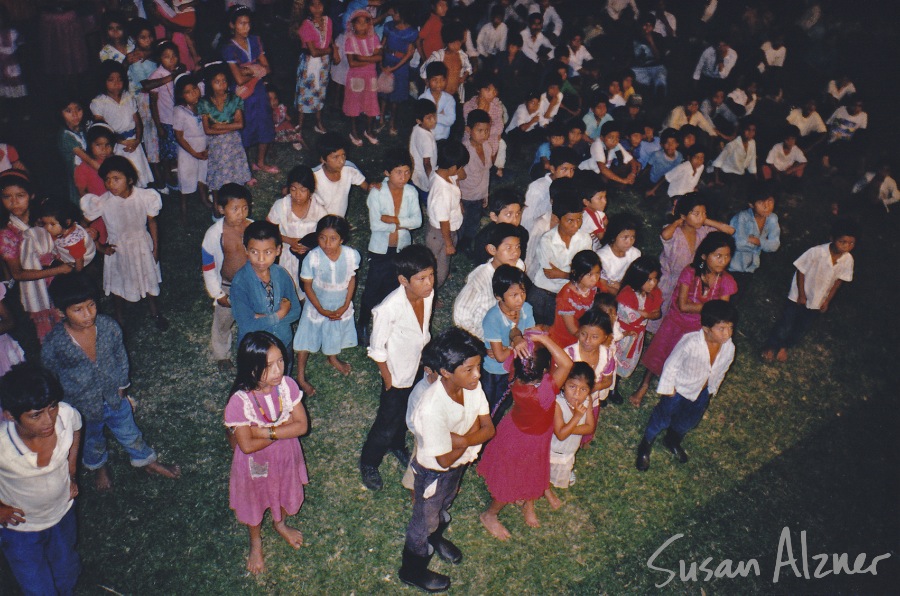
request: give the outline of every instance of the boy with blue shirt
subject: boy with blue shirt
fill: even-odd
[[[456,109],[457,103],[453,96],[445,92],[448,73],[447,66],[442,62],[432,62],[425,67],[425,74],[428,88],[420,95],[418,99],[428,99],[436,105],[437,122],[433,132],[434,137],[437,141],[449,138],[451,129],[456,120],[457,114]]]

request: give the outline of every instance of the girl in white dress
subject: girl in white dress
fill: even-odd
[[[158,246],[158,234],[156,218],[162,207],[161,198],[155,190],[136,188],[137,172],[129,160],[120,156],[111,156],[104,161],[99,170],[99,175],[104,181],[107,191],[101,196],[87,194],[81,198],[81,208],[89,222],[103,217],[108,233],[108,247],[103,249],[105,255],[103,285],[105,293],[114,296],[115,316],[119,324],[123,324],[124,301],[137,302],[146,297],[150,312],[160,330],[168,329],[168,322],[159,312],[156,298],[159,294],[160,272]]]

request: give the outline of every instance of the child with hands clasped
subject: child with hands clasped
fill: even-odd
[[[585,362],[594,370],[595,378],[591,390],[591,404],[595,425],[599,415],[600,408],[606,406],[615,378],[616,365],[615,361],[613,328],[615,320],[601,307],[595,307],[582,314],[578,321],[577,341],[564,350],[574,362]],[[595,426],[582,436],[581,444],[585,449],[594,438]]]
[[[213,192],[214,200],[217,192],[225,184],[230,183],[245,184],[251,187],[257,182],[252,178],[246,154],[243,149],[240,131],[244,128],[244,100],[229,91],[230,71],[223,62],[208,64],[204,70],[206,96],[198,103],[198,112],[201,116],[204,131],[207,136],[208,157],[207,162],[207,186]]]
[[[480,520],[491,535],[503,542],[512,536],[498,519],[498,515],[508,503],[524,500],[523,512],[526,525],[540,527],[535,510],[535,500],[545,496],[553,510],[563,505],[550,488],[550,444],[554,429],[556,398],[574,363],[569,355],[548,336],[539,332],[528,334],[520,346],[514,363],[515,379],[511,386],[511,394],[514,402],[510,413],[498,426],[496,438],[488,444],[477,471],[484,478],[492,498],[490,506],[480,515]],[[556,366],[551,373],[551,359]]]
[[[350,233],[349,224],[342,216],[328,215],[318,221],[316,231],[319,245],[306,255],[301,266],[300,277],[309,304],[303,311],[293,342],[293,347],[298,353],[298,363],[297,376],[300,387],[311,397],[316,391],[306,380],[306,366],[310,353],[321,350],[327,357],[327,362],[345,377],[351,372],[351,366],[337,357],[343,349],[357,346],[357,336],[354,321],[353,295],[356,287],[356,275],[360,262],[360,255],[354,248],[345,245]]]
[[[556,407],[554,415],[554,433],[551,439],[550,452],[550,482],[555,487],[565,489],[574,484],[576,479],[574,471],[575,456],[579,448],[581,436],[593,432],[596,423],[589,398],[595,381],[595,372],[586,362],[575,362],[561,392],[556,398]]]
[[[307,433],[309,427],[307,413],[301,402],[303,396],[297,385],[285,372],[285,347],[273,334],[263,331],[254,331],[244,336],[239,346],[237,360],[237,373],[224,414],[224,422],[234,440],[229,487],[229,502],[239,522],[249,527],[250,543],[246,569],[255,576],[265,571],[262,548],[261,527],[266,508],[271,511],[274,528],[292,548],[299,549],[304,542],[300,530],[287,525],[285,518],[297,514],[304,500],[304,487],[309,481],[299,437]]]
[[[198,80],[191,74],[183,73],[175,79],[175,89],[176,105],[173,118],[173,129],[178,148],[178,177],[181,194],[181,214],[182,222],[186,221],[187,195],[198,193],[201,201],[208,210],[212,210],[212,204],[209,199],[206,185],[209,153],[207,140],[198,106],[201,96]]]

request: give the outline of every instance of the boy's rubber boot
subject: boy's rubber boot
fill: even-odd
[[[636,468],[641,472],[648,470],[650,466],[650,457],[652,449],[652,442],[647,441],[646,438],[643,438],[638,448],[636,462]]]
[[[663,440],[664,445],[676,458],[682,464],[687,463],[688,459],[688,455],[681,445],[683,437],[679,434],[671,430],[668,430],[666,435]]]
[[[435,532],[429,536],[428,541],[433,547],[437,555],[443,560],[455,565],[461,563],[463,556],[461,550],[449,540],[443,537],[443,534],[449,525],[450,521],[449,514],[447,514],[447,520],[441,522]]]
[[[429,570],[428,565],[433,553],[426,556],[419,556],[405,548],[402,555],[402,565],[399,571],[399,577],[405,583],[419,588],[430,593],[447,591],[451,584],[450,577]]]

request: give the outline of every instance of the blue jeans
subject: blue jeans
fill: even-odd
[[[676,392],[673,396],[662,396],[652,413],[646,429],[644,439],[651,443],[661,431],[668,429],[682,437],[689,431],[698,425],[709,404],[709,392],[705,386],[695,401],[691,401]]]
[[[428,556],[430,552],[429,536],[435,532],[442,520],[449,520],[448,510],[456,497],[459,484],[467,466],[463,465],[444,472],[424,468],[415,459],[410,463],[415,475],[414,486],[415,500],[411,517],[406,533],[405,548],[418,556]],[[426,489],[436,482],[435,491],[427,499],[424,495]]]
[[[491,416],[495,426],[497,425],[511,405],[512,401],[511,397],[504,401],[503,398],[509,387],[509,374],[498,374],[483,372],[481,379],[482,387],[488,401]]]
[[[104,401],[103,408],[103,417],[99,420],[85,418],[84,431],[84,444],[82,461],[85,467],[90,470],[95,470],[105,465],[108,460],[107,442],[104,433],[104,427],[108,427],[115,438],[127,452],[134,467],[143,467],[156,461],[157,455],[155,451],[145,443],[141,432],[135,422],[131,405],[127,399],[122,399],[117,406],[111,406]]]
[[[56,525],[41,531],[31,532],[8,529],[0,529],[0,546],[19,585],[26,596],[69,595],[73,593],[81,568],[80,560],[75,548],[77,526],[74,505]]]

